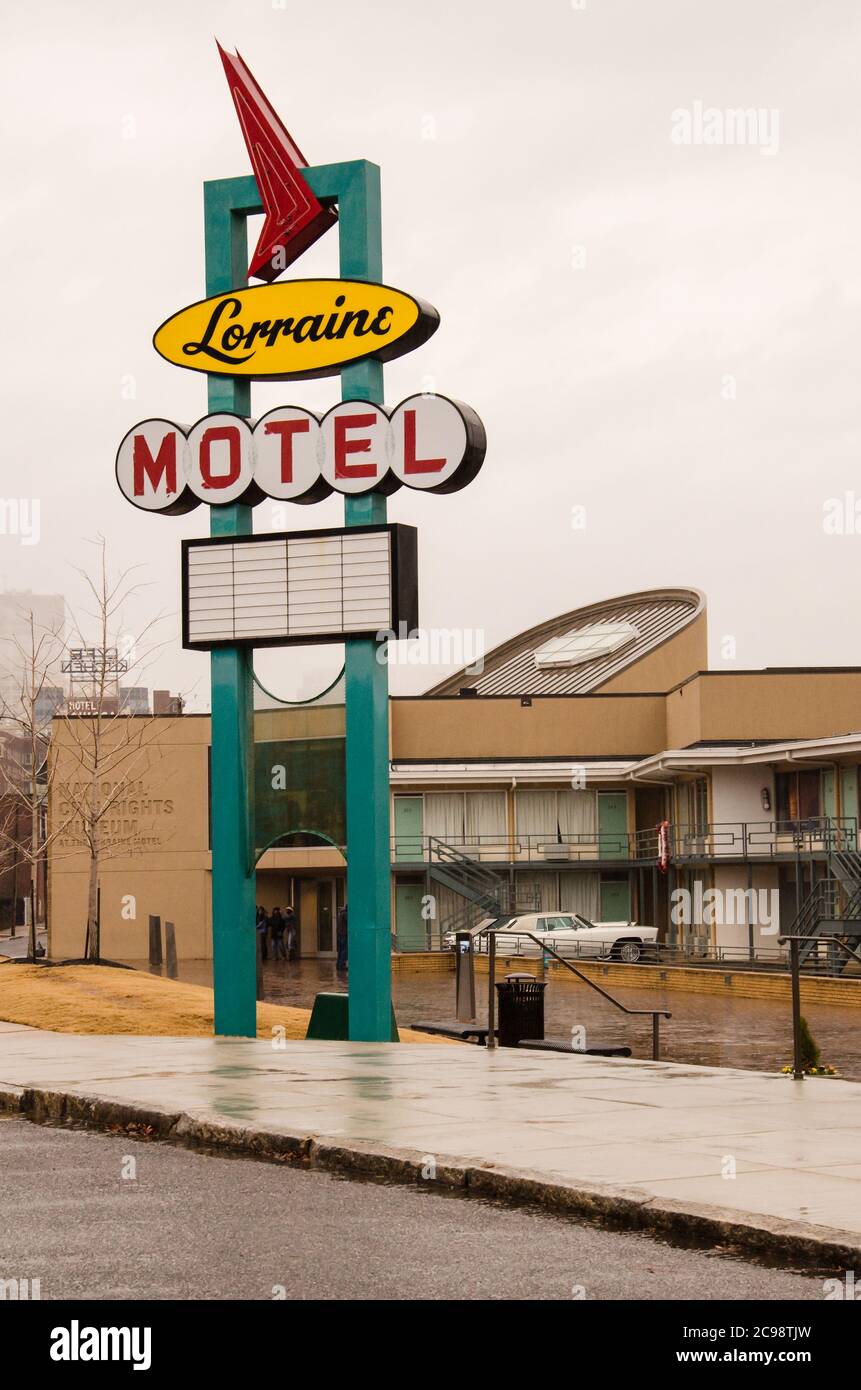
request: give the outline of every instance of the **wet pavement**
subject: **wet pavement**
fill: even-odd
[[[21,1029],[0,1037],[0,1089],[23,1088],[102,1099],[152,1112],[184,1115],[197,1126],[239,1126],[255,1135],[289,1135],[368,1153],[414,1156],[433,1174],[451,1164],[482,1171],[514,1169],[539,1186],[559,1184],[636,1207],[640,1220],[648,1207],[669,1203],[676,1218],[718,1220],[722,1229],[765,1224],[780,1239],[861,1243],[861,1086],[839,1079],[794,1080],[780,1075],[650,1062],[453,1046],[246,1039],[76,1036]]]
[[[680,1300],[821,1300],[825,1295],[823,1279],[757,1266],[721,1255],[672,1247],[643,1235],[597,1229],[529,1210],[505,1209],[480,1200],[454,1201],[425,1188],[388,1186],[238,1158],[233,1160],[118,1136],[63,1130],[0,1117],[0,1270],[41,1278],[41,1299],[380,1299]],[[42,1200],[20,1201],[23,1191],[36,1191]]]
[[[666,1008],[673,1014],[670,1020],[661,1020],[662,1058],[679,1062],[765,1071],[779,1070],[792,1059],[791,1013],[788,1003],[715,997],[664,990],[618,988],[604,981],[603,985],[629,1008]],[[585,1030],[585,1046],[630,1046],[635,1057],[651,1058],[651,1020],[627,1018],[587,987],[573,980],[552,978],[545,992],[545,1036],[570,1040],[574,1027]],[[810,1005],[803,1010],[825,1061],[847,1079],[861,1080],[861,1010],[850,1007]],[[265,1001],[311,1008],[317,991],[346,989],[346,976],[337,974],[332,961],[311,959],[294,963],[268,961],[264,967]],[[454,1017],[454,975],[410,972],[392,977],[396,1015],[401,1025],[449,1020]],[[180,962],[180,979],[211,986],[211,962],[202,961]],[[486,1018],[486,977],[476,977],[476,1005],[479,1018]],[[146,962],[130,962],[145,970]]]

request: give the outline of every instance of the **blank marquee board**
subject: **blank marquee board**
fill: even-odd
[[[393,524],[182,541],[183,647],[208,650],[223,645],[247,644],[255,647],[343,641],[389,633],[404,635],[417,627],[417,533],[414,527]]]

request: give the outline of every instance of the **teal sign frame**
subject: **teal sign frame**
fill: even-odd
[[[349,1039],[384,1042],[391,1039],[391,953],[388,671],[374,638],[346,643],[346,799],[349,984]],[[254,926],[256,899],[254,812],[253,663],[251,650],[228,646],[211,652],[212,714],[212,785],[219,791],[212,801],[212,890],[214,1021],[216,1035],[256,1037],[256,944]],[[380,171],[377,165],[360,160],[305,168],[302,174],[321,203],[338,203],[339,273],[341,278],[382,282]],[[218,295],[245,284],[248,259],[246,218],[264,211],[255,178],[251,175],[204,183],[205,261],[206,297]],[[341,398],[384,404],[383,365],[368,357],[341,369]],[[209,374],[208,409],[251,416],[250,381]],[[387,523],[386,497],[378,493],[345,498],[344,522],[349,526]],[[210,531],[213,536],[246,535],[253,531],[251,506],[237,504],[210,510]]]

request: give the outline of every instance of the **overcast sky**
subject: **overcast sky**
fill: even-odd
[[[114,566],[141,564],[149,585],[126,627],[157,609],[178,613],[180,537],[207,533],[208,508],[174,520],[136,513],[118,492],[112,471],[117,444],[133,422],[154,415],[191,423],[206,412],[205,379],[160,360],[150,343],[156,325],[203,294],[202,181],[251,172],[213,36],[240,51],[311,163],[366,157],[382,166],[385,280],[436,305],[442,325],[427,345],[386,368],[386,401],[393,404],[427,384],[472,404],[486,423],[489,454],[470,488],[447,498],[398,492],[388,514],[419,527],[421,624],[484,630],[488,647],[536,621],[605,597],[666,584],[698,586],[708,594],[712,666],[861,664],[861,411],[858,392],[861,211],[857,66],[861,29],[858,0],[534,0],[529,6],[502,0],[245,0],[241,3],[5,0],[1,22],[3,423],[0,496],[40,501],[40,543],[0,535],[2,586],[81,593],[71,567],[93,560],[83,538],[105,532]],[[177,619],[149,683],[195,692],[192,709],[208,704],[208,658],[180,650]],[[268,653],[259,668],[287,696],[339,667],[338,649]],[[254,387],[253,414],[286,402],[324,409],[337,400],[337,380]],[[746,144],[704,143],[695,105],[718,112],[747,107],[763,112]],[[337,274],[337,237],[330,233],[287,274]],[[336,497],[314,508],[291,508],[293,526],[341,524],[342,502]],[[394,691],[421,691],[450,669],[409,666],[392,671]],[[824,505],[858,491],[859,522],[828,533]],[[270,527],[265,503],[255,513],[256,530]]]

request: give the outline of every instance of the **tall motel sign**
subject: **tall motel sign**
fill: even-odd
[[[210,538],[182,544],[183,646],[211,651],[211,796],[213,964],[216,1035],[256,1035],[255,862],[263,847],[256,844],[253,790],[253,648],[339,642],[345,644],[346,842],[349,943],[349,1037],[380,1042],[391,1038],[390,896],[387,667],[379,651],[384,632],[411,630],[417,625],[417,530],[387,522],[387,498],[400,486],[441,493],[456,491],[474,479],[485,457],[485,431],[475,411],[455,400],[422,392],[390,408],[384,405],[383,364],[424,344],[440,323],[436,310],[418,298],[382,283],[380,173],[364,159],[310,167],[240,56],[218,49],[255,174],[204,183],[205,297],[174,314],[154,332],[154,349],[169,362],[207,375],[208,414],[190,428],[162,419],[145,419],[128,431],[117,452],[116,477],[124,496],[137,508],[170,517],[204,503],[210,507]],[[309,506],[334,492],[344,495],[344,527],[271,534],[253,533],[252,510],[265,497]],[[251,382],[263,380],[292,381],[340,375],[341,397],[322,417],[291,403],[252,419]],[[280,279],[310,245],[337,225],[340,269],[336,279]],[[247,218],[262,211],[266,216],[256,249],[248,265]]]

